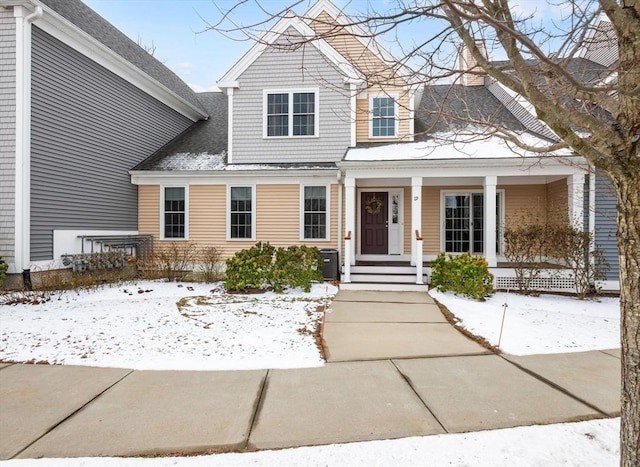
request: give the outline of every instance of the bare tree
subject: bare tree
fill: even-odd
[[[561,13],[554,18],[543,20],[532,12],[525,13],[506,0],[398,0],[380,11],[370,9],[358,15],[350,14],[350,23],[329,23],[315,27],[316,37],[303,40],[332,40],[353,32],[349,27],[356,26],[370,37],[393,35],[408,25],[424,24],[420,37],[414,36],[411,44],[398,44],[400,64],[412,63],[414,78],[428,84],[444,79],[455,82],[466,73],[486,74],[533,105],[538,119],[545,123],[559,138],[544,148],[530,146],[517,134],[497,124],[479,120],[473,122],[475,127],[500,135],[513,144],[531,151],[542,152],[569,148],[609,176],[617,197],[617,238],[620,260],[622,371],[621,418],[621,466],[640,466],[640,70],[640,0],[585,0],[532,2]],[[288,13],[288,8],[278,12],[267,12],[268,3],[252,2],[264,10],[264,22],[242,26],[234,22],[247,0],[222,13],[222,19],[211,29],[237,38],[239,34],[251,40],[261,41],[261,26]],[[573,73],[571,67],[585,46],[597,46],[603,36],[617,46],[618,60],[597,73]],[[408,68],[392,65],[386,70],[368,68],[363,57],[355,58],[369,85],[401,76]],[[478,67],[470,71],[461,67],[455,57],[462,42]],[[604,30],[594,31],[595,19],[602,14],[610,26]],[[507,58],[499,63],[488,58],[487,51],[500,51]],[[301,41],[292,39],[287,46],[299,46]],[[310,22],[319,20],[306,18]]]

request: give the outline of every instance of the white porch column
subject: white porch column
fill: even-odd
[[[349,254],[345,253],[348,256],[350,265],[355,265],[355,249],[356,227],[356,194],[355,179],[352,177],[346,176],[344,180],[345,194],[345,231],[343,237],[350,237],[352,241],[345,243],[345,248],[349,247]]]
[[[497,267],[496,246],[496,194],[497,176],[485,176],[484,181],[484,255],[489,267]]]
[[[584,189],[585,175],[581,173],[579,174],[574,174],[567,178],[568,192],[568,211],[570,225],[578,228],[584,231]]]
[[[416,265],[418,243],[416,239],[416,231],[419,231],[422,237],[421,227],[422,221],[422,187],[423,181],[422,177],[412,177],[411,180],[412,187],[411,212],[411,265]]]

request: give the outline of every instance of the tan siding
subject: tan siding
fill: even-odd
[[[226,185],[191,185],[189,188],[189,239],[201,246],[214,246],[223,248],[225,257],[229,254],[229,247],[224,245],[226,238]]]
[[[399,93],[398,104],[398,135],[394,138],[370,138],[369,133],[369,97],[360,99],[356,99],[356,139],[358,143],[374,141],[376,142],[406,140],[410,136],[409,131],[410,124],[409,113],[409,93],[399,88],[386,88],[384,92],[390,93]],[[378,94],[383,92],[378,86],[377,88],[370,88],[367,92],[371,94]]]
[[[550,221],[558,221],[562,223],[568,222],[568,188],[566,179],[563,179],[547,184],[547,203],[546,207],[548,219]]]
[[[546,215],[546,185],[522,185],[520,186],[508,186],[502,187],[505,191],[505,223],[507,226],[516,224],[526,219],[543,219]]]
[[[189,190],[189,240],[199,247],[215,246],[222,250],[224,259],[232,256],[235,252],[252,246],[258,241],[269,242],[275,246],[286,246],[304,244],[321,248],[333,248],[337,246],[338,230],[338,184],[333,184],[330,188],[330,241],[300,241],[300,185],[288,184],[284,185],[257,185],[256,190],[256,241],[227,241],[227,185],[190,185]],[[171,241],[160,241],[160,186],[139,186],[139,230],[141,234],[152,234],[157,247],[165,245]]]
[[[440,216],[440,193],[442,189],[451,189],[453,188],[429,187],[423,187],[422,194],[422,210],[423,250],[425,254],[432,255],[437,255],[440,251],[440,227],[441,223]]]
[[[355,37],[347,32],[342,26],[338,25],[332,17],[326,13],[324,11],[316,17],[317,21],[311,21],[310,26],[337,51],[364,74],[370,80],[382,80],[386,82],[393,79],[393,69],[382,61]]]
[[[158,241],[160,230],[160,187],[157,185],[140,185],[138,188],[138,230],[140,234],[149,235],[154,235],[154,241]]]

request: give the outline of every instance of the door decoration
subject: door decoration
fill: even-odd
[[[370,214],[372,215],[376,215],[380,213],[383,204],[381,200],[377,198],[376,197],[375,192],[372,197],[366,202],[365,207],[366,211]]]

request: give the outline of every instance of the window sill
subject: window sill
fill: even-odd
[[[262,140],[282,140],[293,139],[291,140],[300,139],[315,139],[319,138],[319,135],[303,135],[299,136],[263,136]]]

